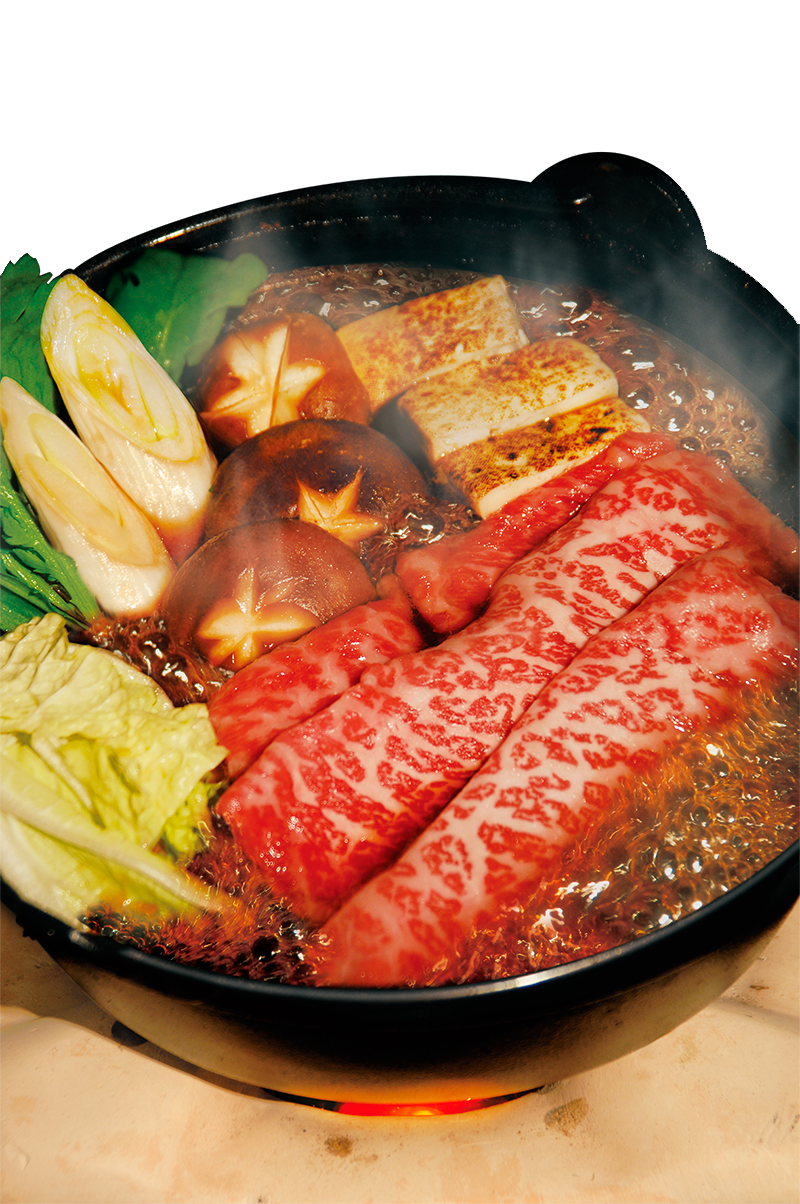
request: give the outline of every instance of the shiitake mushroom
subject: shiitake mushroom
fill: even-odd
[[[198,390],[201,420],[212,442],[222,449],[234,448],[264,430],[301,418],[339,418],[362,424],[369,423],[370,409],[366,390],[353,369],[337,334],[318,316],[297,312],[234,328],[212,349],[202,367]]]
[[[253,523],[225,531],[208,540],[177,570],[160,609],[168,632],[176,646],[198,653],[214,667],[235,671],[275,646],[292,639],[375,596],[372,583],[360,560],[344,543],[316,525],[291,519]]]
[[[391,440],[372,428],[340,419],[307,419],[272,428],[248,440],[226,458],[216,474],[205,519],[206,539],[232,528],[277,518],[297,518],[319,524],[356,550],[360,542],[381,531],[402,498],[431,499],[423,474]]]

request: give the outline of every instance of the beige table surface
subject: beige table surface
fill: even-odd
[[[146,1043],[137,1046],[90,1001],[4,911],[2,929],[2,1125],[0,1132],[3,1204],[123,1204],[327,1204],[375,1202],[530,1204],[794,1204],[800,1200],[800,1070],[798,960],[800,924],[796,908],[765,952],[720,1000],[651,1046],[610,1065],[494,1108],[459,1116],[356,1118],[267,1098],[259,1089],[233,1084],[192,1068]]]

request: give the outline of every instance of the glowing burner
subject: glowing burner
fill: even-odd
[[[489,1108],[534,1093],[543,1088],[535,1088],[530,1090],[507,1095],[479,1099],[469,1098],[461,1100],[431,1103],[395,1103],[341,1102],[318,1100],[264,1089],[264,1095],[268,1098],[337,1112],[344,1115],[381,1117],[412,1116],[428,1116],[451,1115]]]
[[[515,1094],[479,1099],[468,1098],[464,1100],[434,1103],[398,1104],[340,1103],[335,1107],[340,1114],[371,1116],[432,1116],[456,1114],[493,1107],[531,1093],[526,1090]]]

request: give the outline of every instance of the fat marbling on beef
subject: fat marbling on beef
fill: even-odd
[[[606,484],[577,515],[506,572],[495,585],[486,613],[462,632],[433,647],[371,668],[336,702],[281,735],[225,793],[217,807],[246,853],[270,879],[276,893],[301,915],[322,923],[363,883],[390,864],[471,777],[553,676],[565,667],[591,637],[625,613],[683,563],[724,544],[742,545],[758,571],[783,581],[796,556],[796,538],[723,469],[694,454],[674,452],[633,467]]]
[[[406,598],[396,581],[383,580],[387,595],[337,616],[296,640],[279,645],[235,674],[209,702],[209,716],[218,739],[227,748],[226,769],[232,779],[246,770],[279,733],[319,711],[342,694],[346,688],[358,680],[368,665],[383,663],[399,655],[419,650],[423,641]]]
[[[547,870],[576,831],[612,801],[615,784],[625,775],[644,772],[685,730],[713,720],[734,707],[745,683],[797,674],[798,604],[754,573],[739,549],[707,554],[682,567],[626,615],[592,638],[569,666],[555,677],[467,786],[389,869],[369,882],[322,928],[329,941],[319,957],[318,982],[330,985],[382,986],[412,984],[441,958],[453,958],[473,928],[482,926]]]

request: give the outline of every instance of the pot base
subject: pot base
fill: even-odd
[[[515,1095],[539,1089],[612,1061],[653,1042],[689,1019],[722,993],[755,961],[777,931],[778,923],[757,937],[728,946],[635,989],[559,1013],[536,1012],[497,1027],[425,1028],[408,1036],[391,1029],[340,1030],[338,1034],[283,1022],[279,1025],[222,1012],[196,1000],[174,998],[77,957],[56,953],[56,961],[101,1009],[153,1044],[192,1065],[228,1079],[307,1100],[346,1101],[353,1104],[420,1105]]]

